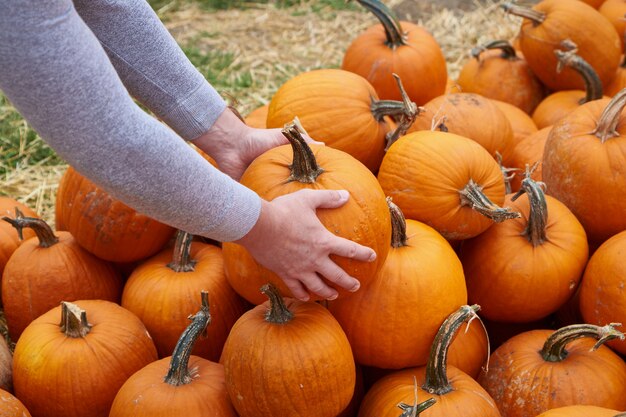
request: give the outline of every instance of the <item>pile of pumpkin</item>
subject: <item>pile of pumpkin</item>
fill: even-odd
[[[256,263],[243,247],[232,243],[218,244],[169,227],[126,207],[69,167],[58,187],[55,232],[27,207],[10,198],[0,198],[0,266],[3,307],[10,337],[16,343],[12,359],[7,346],[0,350],[0,415],[37,417],[260,416],[435,416],[496,417],[615,416],[626,410],[626,342],[618,324],[626,320],[626,160],[626,69],[620,66],[626,0],[584,2],[576,0],[542,0],[531,9],[505,4],[506,12],[525,18],[514,43],[498,40],[475,48],[455,83],[448,80],[445,61],[437,43],[425,29],[408,22],[399,22],[380,0],[358,0],[382,21],[355,39],[346,52],[341,69],[321,69],[300,74],[283,84],[268,104],[245,118],[251,126],[281,127],[290,144],[273,149],[252,162],[240,181],[267,200],[301,189],[346,189],[352,198],[342,208],[317,210],[320,220],[333,233],[376,249],[378,259],[370,264],[337,257],[335,262],[362,282],[356,294],[342,291],[336,300],[297,301],[277,276]],[[304,131],[327,146],[306,143]]]

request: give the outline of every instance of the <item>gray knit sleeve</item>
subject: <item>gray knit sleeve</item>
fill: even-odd
[[[115,197],[141,212],[188,232],[223,241],[235,240],[246,234],[256,222],[260,212],[261,200],[256,194],[212,167],[180,137],[163,124],[140,109],[132,100],[98,40],[77,13],[71,0],[0,0],[0,88],[18,110],[60,156],[82,173]]]

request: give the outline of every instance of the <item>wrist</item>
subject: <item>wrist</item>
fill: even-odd
[[[246,148],[239,146],[243,140],[244,141],[248,134],[250,128],[237,116],[227,107],[216,120],[209,130],[191,142],[206,153],[211,156],[237,149],[239,147]]]
[[[253,250],[256,245],[262,243],[265,237],[271,234],[271,231],[276,223],[274,220],[275,214],[275,209],[271,202],[261,199],[261,206],[259,215],[257,221],[248,232],[243,237],[233,242],[243,246],[249,250]]]

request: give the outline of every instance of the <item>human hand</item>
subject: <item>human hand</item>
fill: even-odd
[[[358,261],[371,262],[376,259],[376,254],[372,249],[335,235],[325,228],[316,215],[316,208],[337,208],[348,202],[349,194],[346,190],[318,190],[304,189],[293,193],[278,197],[270,202],[263,201],[260,217],[256,224],[247,235],[235,243],[244,246],[257,262],[276,273],[285,283],[295,297],[304,301],[310,298],[309,291],[326,299],[335,299],[338,295],[338,291],[329,285],[322,278],[350,291],[357,291],[360,285],[359,281],[349,275],[331,259],[329,255],[336,255],[353,259]]]

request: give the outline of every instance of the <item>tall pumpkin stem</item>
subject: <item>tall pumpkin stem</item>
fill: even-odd
[[[81,338],[86,336],[90,332],[92,325],[88,323],[86,311],[81,309],[78,305],[67,302],[61,302],[61,316],[60,331],[64,333],[67,337],[76,338]]]
[[[31,228],[36,234],[39,240],[39,247],[43,248],[47,248],[56,244],[59,240],[50,227],[44,220],[30,217],[25,217],[21,211],[16,206],[15,210],[16,214],[15,220],[5,216],[1,219],[9,223],[17,230],[20,240],[23,239],[23,228]]]
[[[467,321],[474,318],[478,318],[477,311],[481,308],[476,304],[471,306],[465,305],[461,307],[447,318],[440,327],[434,339],[430,352],[428,361],[426,367],[425,382],[421,388],[432,394],[443,395],[454,390],[447,377],[447,357],[450,345],[455,337],[457,331],[462,324]]]
[[[407,246],[406,221],[405,217],[400,208],[393,202],[391,197],[386,197],[387,204],[389,208],[391,216],[392,233],[391,242],[391,247],[396,248]]]
[[[193,235],[187,232],[180,230],[178,230],[175,242],[172,261],[166,266],[176,272],[189,272],[194,271],[197,261],[192,259],[191,260],[190,251],[193,238]]]
[[[297,181],[303,183],[314,183],[319,175],[321,175],[324,171],[318,164],[312,151],[302,135],[302,132],[296,120],[285,125],[282,130],[282,134],[288,139],[292,147],[293,153],[293,164],[290,166],[291,174],[288,181]]]
[[[529,8],[521,6],[511,3],[506,3],[501,6],[506,13],[508,13],[531,20],[534,26],[537,26],[543,22],[546,18],[546,14],[542,12]]]
[[[516,51],[512,45],[508,41],[504,40],[494,40],[483,45],[474,47],[471,51],[471,56],[479,61],[481,53],[488,50],[499,49],[502,51],[500,57],[504,59],[512,61],[520,59],[517,55]]]
[[[591,350],[595,350],[601,345],[611,340],[618,338],[624,340],[624,334],[614,328],[620,325],[620,323],[611,323],[604,326],[600,326],[589,324],[577,324],[566,326],[557,330],[548,337],[540,353],[545,361],[550,362],[559,362],[563,360],[567,357],[568,353],[564,347],[573,340],[585,337],[591,337],[598,340]]]
[[[611,100],[602,113],[594,130],[592,133],[601,140],[602,143],[611,138],[620,136],[619,132],[617,132],[617,126],[619,122],[621,113],[626,105],[626,87],[617,93]]]
[[[531,179],[531,175],[537,167],[539,163],[535,163],[532,168],[526,167],[525,177],[522,181],[520,190],[511,198],[513,202],[523,194],[527,192],[530,206],[530,212],[527,224],[523,234],[535,248],[546,241],[546,228],[548,217],[548,209],[545,194],[542,188],[542,183],[538,183]]]
[[[377,0],[357,0],[359,4],[360,4],[374,14],[383,26],[386,34],[386,45],[393,50],[402,45],[406,45],[406,36],[399,21],[393,12],[383,3]]]
[[[566,51],[558,50],[554,50],[554,53],[558,61],[557,68],[557,72],[561,72],[564,67],[568,67],[571,68],[580,74],[584,81],[586,94],[584,98],[579,101],[579,104],[583,104],[593,100],[597,100],[603,97],[603,90],[602,83],[597,73],[591,65],[584,60],[581,56],[577,55],[577,50],[575,45],[571,41],[566,44],[572,49]]]
[[[293,319],[293,314],[287,307],[284,302],[284,300],[276,286],[271,283],[261,286],[261,292],[269,298],[270,304],[265,316],[265,320],[270,323],[279,324],[283,324],[288,322]]]
[[[461,202],[461,206],[469,206],[486,217],[496,222],[501,222],[510,219],[522,217],[520,213],[511,211],[510,208],[502,208],[490,201],[488,197],[483,193],[482,188],[471,179],[470,180],[464,189],[459,191]]]
[[[191,382],[194,376],[194,371],[189,369],[188,364],[192,350],[198,338],[202,335],[206,335],[206,329],[211,320],[209,301],[207,291],[201,291],[201,309],[195,314],[189,317],[192,321],[186,329],[182,333],[174,349],[170,362],[168,372],[163,381],[171,386],[178,386],[187,384]]]
[[[401,79],[397,74],[393,73],[393,76],[399,88],[402,99],[402,107],[395,113],[389,113],[397,122],[397,126],[394,131],[387,133],[385,151],[400,137],[405,135],[414,122],[416,118],[424,109],[423,107],[418,107],[415,103],[411,101],[403,86]],[[382,102],[393,102],[390,100],[388,101],[378,101],[379,105]],[[379,109],[385,109],[382,105]],[[374,107],[374,103],[372,103],[372,107]]]

